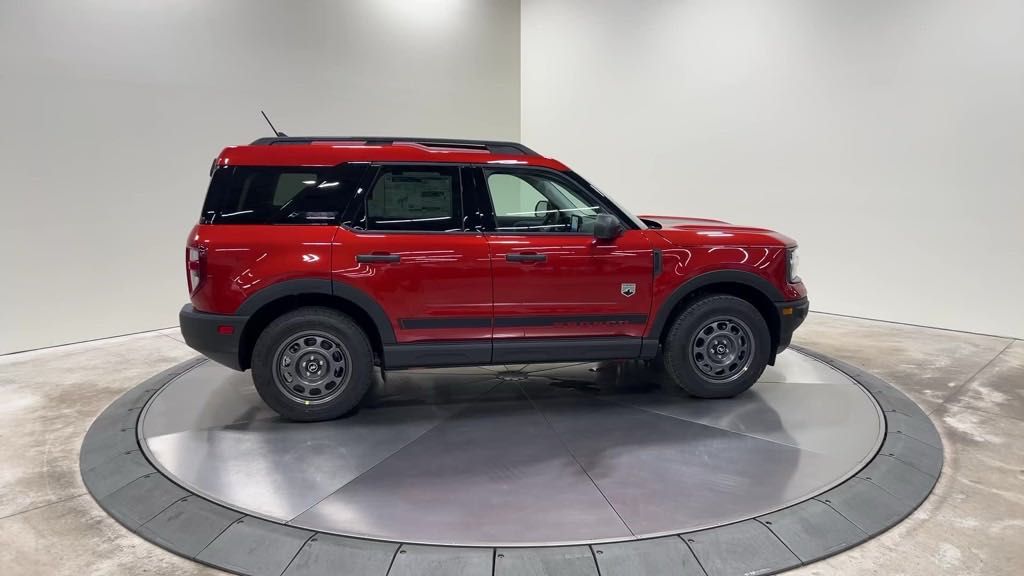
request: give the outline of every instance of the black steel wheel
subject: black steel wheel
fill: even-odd
[[[749,328],[742,320],[733,316],[721,316],[711,320],[696,332],[691,341],[690,359],[694,366],[708,380],[721,383],[726,383],[741,377],[750,366],[756,345]]]
[[[285,396],[303,405],[328,403],[342,392],[347,384],[350,376],[348,366],[351,362],[347,348],[336,338],[324,332],[318,331],[308,331],[300,333],[288,340],[284,341],[275,354],[274,376],[276,385]]]
[[[765,319],[752,304],[738,297],[727,295],[710,295],[694,301],[674,320],[663,343],[662,352],[665,369],[677,385],[690,394],[702,398],[725,398],[735,396],[751,387],[764,371],[770,356],[771,338]]]
[[[272,408],[286,418],[298,421],[316,421],[333,419],[344,415],[356,408],[370,386],[373,370],[372,350],[366,336],[356,323],[340,312],[329,308],[309,307],[292,311],[272,321],[260,335],[253,350],[252,363],[253,381],[262,399]]]

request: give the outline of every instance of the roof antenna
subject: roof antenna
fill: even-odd
[[[286,137],[288,136],[284,133],[276,130],[276,129],[269,118],[264,111],[261,110],[261,113],[272,130],[277,137]]]

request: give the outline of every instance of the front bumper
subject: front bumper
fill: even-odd
[[[215,361],[235,370],[242,370],[239,351],[243,327],[249,317],[215,314],[196,311],[190,303],[183,307],[179,313],[179,323],[181,332],[187,345]]]
[[[778,311],[780,321],[778,345],[775,353],[780,353],[790,345],[793,333],[804,321],[809,311],[809,302],[807,298],[803,298],[799,300],[775,303]]]

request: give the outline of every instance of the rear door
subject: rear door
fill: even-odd
[[[332,251],[333,278],[362,290],[381,305],[389,319],[398,345],[403,365],[471,364],[490,362],[492,298],[490,265],[487,241],[479,230],[465,228],[460,168],[446,165],[382,164],[372,166],[364,186],[359,189],[333,242]],[[401,344],[441,344],[445,351],[441,353],[439,348],[401,348]],[[416,353],[424,359],[416,362]]]
[[[494,215],[486,233],[494,279],[494,362],[507,362],[562,357],[614,356],[631,357],[639,354],[641,340],[650,309],[653,274],[652,247],[643,230],[628,228],[612,241],[597,241],[592,232],[597,215],[611,210],[598,197],[573,180],[557,171],[533,168],[489,167],[478,170],[476,181]],[[512,342],[517,338],[528,340],[562,338],[562,342]]]

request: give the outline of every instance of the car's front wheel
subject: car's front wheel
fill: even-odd
[[[665,369],[678,386],[693,396],[701,398],[726,398],[734,396],[750,388],[762,374],[770,357],[771,338],[766,322],[758,310],[746,300],[731,295],[710,295],[695,301],[680,314],[669,329],[662,351]]]
[[[258,338],[252,354],[252,373],[255,386],[262,399],[273,409],[286,418],[298,421],[321,421],[341,417],[356,408],[370,386],[373,371],[372,352],[368,339],[359,326],[348,317],[330,308],[311,307],[299,309],[281,316],[270,323]]]

